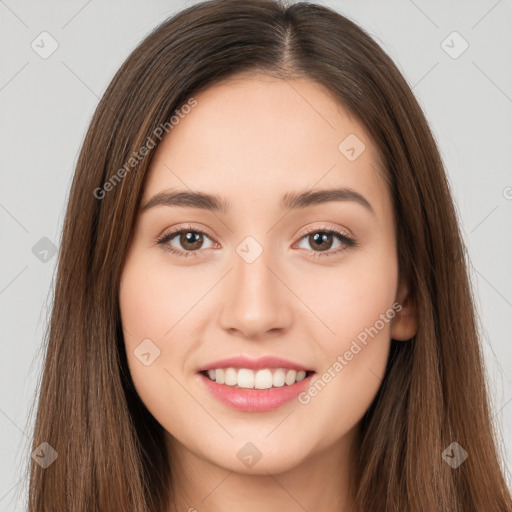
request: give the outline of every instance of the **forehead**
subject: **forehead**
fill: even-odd
[[[276,202],[287,191],[341,186],[363,191],[379,204],[384,202],[383,172],[378,152],[361,124],[321,85],[309,79],[285,80],[262,75],[235,77],[217,84],[194,96],[197,105],[184,113],[158,146],[147,177],[144,199],[168,188],[200,190],[229,197],[231,202],[242,201],[264,201],[269,204],[275,191]]]

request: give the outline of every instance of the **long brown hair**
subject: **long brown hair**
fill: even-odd
[[[326,87],[365,127],[379,151],[385,166],[395,209],[400,274],[407,279],[418,314],[418,334],[408,342],[393,342],[387,370],[376,398],[362,420],[353,511],[511,512],[512,500],[504,478],[491,416],[472,296],[466,268],[466,255],[440,154],[420,107],[394,63],[361,28],[329,8],[305,2],[286,5],[273,0],[215,0],[190,6],[160,25],[133,51],[116,74],[100,102],[92,120],[77,163],[63,229],[50,325],[45,337],[45,356],[32,449],[46,442],[58,452],[58,459],[45,470],[33,460],[30,469],[29,511],[122,512],[165,512],[172,502],[169,467],[162,428],[143,405],[135,390],[128,370],[118,303],[119,281],[143,189],[144,181],[155,147],[141,155],[139,150],[193,95],[232,75],[257,71],[288,80],[299,77],[312,79]],[[442,453],[455,441],[469,454],[458,468],[451,468]]]

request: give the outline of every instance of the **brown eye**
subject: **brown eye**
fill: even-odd
[[[323,251],[330,249],[333,244],[333,233],[321,232],[317,232],[308,236],[308,240],[312,248],[316,249]]]
[[[179,238],[179,242],[184,249],[191,250],[196,250],[200,249],[203,242],[203,236],[201,233],[190,231],[183,231]]]
[[[309,249],[313,257],[335,255],[342,252],[346,249],[357,245],[355,240],[335,229],[316,229],[304,234],[300,240],[299,247]],[[301,246],[305,242],[310,247]],[[334,250],[330,250],[332,247]]]
[[[157,243],[170,252],[183,256],[194,255],[202,249],[211,247],[214,245],[209,236],[200,230],[190,229],[180,229],[164,235],[159,239]],[[210,245],[205,247],[204,245],[206,241],[210,241]]]

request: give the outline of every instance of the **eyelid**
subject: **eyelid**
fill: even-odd
[[[204,250],[200,249],[192,251],[187,251],[173,247],[168,242],[174,238],[180,233],[190,231],[203,234],[210,238],[214,245],[219,245],[215,238],[210,233],[208,229],[201,227],[202,228],[197,228],[188,223],[185,225],[179,225],[171,229],[164,230],[162,234],[158,236],[155,241],[155,245],[160,245],[163,250],[173,254],[179,258],[196,257],[200,256]]]
[[[321,226],[315,226],[303,228],[297,235],[300,239],[309,234],[313,232],[329,231],[333,231],[349,239],[354,239],[354,237],[349,230],[345,230],[339,227],[326,225],[325,224]]]
[[[196,228],[190,223],[183,225],[179,225],[169,230],[164,230],[163,234],[157,237],[156,244],[162,245],[164,249],[176,254],[180,257],[196,256],[200,253],[204,252],[204,248],[193,251],[185,251],[166,244],[164,240],[168,239],[171,240],[179,233],[190,231],[206,235],[214,244],[219,245],[217,241],[207,228]],[[297,239],[294,245],[301,242],[303,238],[311,233],[322,232],[329,232],[337,234],[350,246],[357,246],[358,244],[356,240],[349,230],[344,230],[336,226],[329,226],[325,225],[319,226],[309,226],[304,228],[296,235]],[[344,251],[346,249],[339,249],[334,251],[309,251],[312,257],[327,256],[333,256]]]
[[[186,223],[177,226],[173,228],[164,230],[157,238],[157,242],[172,235],[174,235],[183,231],[191,231],[200,233],[205,234],[216,243],[218,243],[215,238],[212,234],[207,228],[194,226],[190,223]],[[193,252],[192,250],[188,252]]]
[[[342,247],[335,250],[323,251],[306,251],[306,257],[315,259],[322,258],[326,258],[340,256],[348,249],[358,247],[359,244],[356,238],[351,234],[349,230],[346,232],[341,228],[337,226],[329,226],[323,225],[321,226],[312,226],[302,229],[298,235],[298,239],[294,245],[301,242],[305,238],[312,233],[325,232],[329,233],[333,236],[337,237],[342,246]]]

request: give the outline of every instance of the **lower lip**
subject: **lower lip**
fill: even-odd
[[[201,379],[211,394],[223,403],[236,409],[247,412],[263,412],[273,410],[278,408],[295,398],[309,386],[314,373],[313,373],[302,380],[291,385],[285,385],[281,387],[271,388],[261,390],[251,389],[236,388],[213,381],[203,374],[199,373]]]

